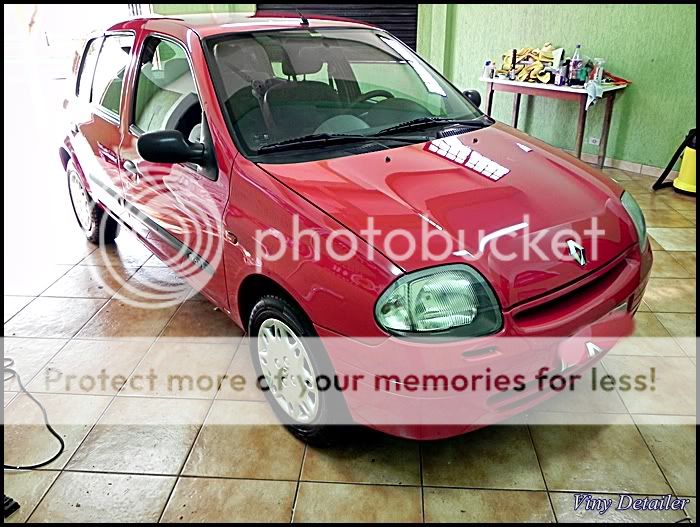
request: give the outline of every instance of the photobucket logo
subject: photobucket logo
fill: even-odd
[[[366,226],[356,232],[343,228],[330,231],[317,228],[303,227],[297,214],[293,217],[291,233],[284,233],[276,229],[257,230],[255,235],[256,261],[259,269],[264,261],[274,262],[286,259],[293,261],[319,261],[325,257],[337,262],[346,262],[357,256],[361,249],[363,257],[373,260],[378,253],[396,263],[416,261],[426,264],[441,263],[456,257],[469,261],[479,260],[487,255],[490,260],[502,262],[519,261],[525,262],[568,261],[580,264],[581,252],[577,255],[571,252],[572,243],[584,251],[587,261],[597,260],[599,252],[599,244],[605,235],[605,229],[600,228],[598,217],[593,217],[584,225],[537,228],[530,215],[524,215],[521,221],[493,229],[468,230],[464,229],[448,230],[436,221],[420,213],[420,227],[412,229],[402,228],[378,229],[374,217],[368,217]]]
[[[154,169],[142,174],[137,185],[131,187],[127,202],[127,211],[138,231],[160,250],[159,255],[165,266],[175,272],[179,279],[159,279],[156,273],[138,272],[126,280],[119,257],[115,257],[113,246],[105,243],[104,234],[108,214],[103,214],[98,253],[101,266],[107,269],[106,277],[98,273],[92,274],[103,289],[124,303],[144,309],[156,309],[178,305],[192,292],[192,286],[200,289],[208,283],[221,261],[223,252],[223,237],[221,233],[221,212],[217,207],[217,201],[201,186],[197,186],[195,193],[191,184],[191,175],[176,165],[166,170]]]

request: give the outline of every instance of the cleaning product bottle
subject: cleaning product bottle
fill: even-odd
[[[582,84],[579,79],[579,72],[583,65],[583,61],[581,55],[581,45],[577,44],[573,55],[571,58],[569,65],[569,85],[578,85]]]

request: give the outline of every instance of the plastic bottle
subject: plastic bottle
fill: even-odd
[[[493,63],[489,60],[487,60],[484,66],[483,77],[487,79],[493,78],[493,74],[495,70]]]
[[[581,84],[579,77],[579,72],[582,68],[583,62],[581,55],[581,45],[577,43],[575,51],[573,55],[570,59],[568,77],[569,75],[569,85],[577,85]]]

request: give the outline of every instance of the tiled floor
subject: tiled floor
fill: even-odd
[[[617,401],[617,408],[601,409],[595,397],[586,402],[589,411],[615,413],[618,424],[578,426],[495,426],[455,439],[420,444],[359,430],[340,447],[322,450],[303,446],[281,427],[226,424],[226,417],[244,412],[263,415],[270,410],[257,391],[200,386],[184,398],[157,383],[148,390],[122,383],[81,387],[78,380],[47,384],[47,376],[54,368],[77,378],[86,371],[97,376],[102,368],[143,375],[162,364],[186,364],[190,372],[251,371],[239,330],[222,314],[197,296],[168,308],[141,310],[114,298],[95,278],[105,275],[101,258],[81,239],[69,214],[60,217],[61,241],[32,262],[5,271],[5,356],[13,356],[22,379],[41,401],[66,442],[66,452],[48,467],[37,471],[4,473],[5,492],[22,504],[10,521],[296,521],[354,520],[361,521],[510,521],[681,520],[684,512],[615,512],[605,516],[573,509],[573,492],[583,491],[604,497],[619,491],[643,496],[671,494],[693,499],[686,512],[695,519],[695,417],[675,416],[676,426],[654,424],[654,415],[636,415],[638,399]],[[638,199],[646,214],[656,258],[649,287],[638,317],[637,335],[668,338],[664,352],[643,347],[621,348],[604,360],[607,370],[664,361],[690,373],[695,370],[695,200],[668,191],[649,192],[651,180],[613,169],[605,170]],[[122,278],[139,287],[151,279],[173,284],[180,280],[125,233],[109,256]],[[56,445],[40,425],[5,427],[5,459],[19,464],[42,458]],[[36,409],[12,380],[5,383],[5,412],[7,421],[36,423]],[[676,408],[694,407],[694,394],[677,393]],[[667,406],[659,404],[657,414],[669,413]]]

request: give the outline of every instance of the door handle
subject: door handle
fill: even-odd
[[[131,179],[138,180],[141,175],[140,171],[139,171],[138,167],[134,161],[126,159],[123,163],[124,169],[129,173],[128,177]]]

